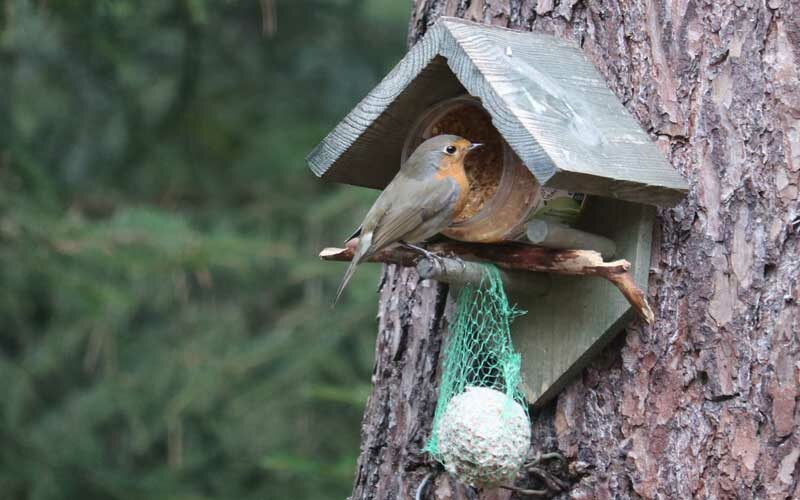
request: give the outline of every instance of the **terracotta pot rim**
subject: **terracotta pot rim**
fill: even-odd
[[[502,172],[495,192],[472,217],[462,221],[456,222],[443,231],[444,235],[458,239],[457,234],[469,232],[472,228],[485,234],[487,221],[508,199],[520,174],[531,174],[504,139],[500,136],[502,147]],[[478,109],[491,124],[491,116],[483,107],[479,98],[469,95],[462,95],[443,100],[434,105],[419,117],[410,128],[403,145],[402,154],[402,162],[406,160],[412,151],[412,147],[420,138],[430,136],[430,130],[439,120],[459,106],[469,106]],[[520,215],[520,223],[527,218],[534,207],[535,203],[529,203],[525,210]],[[503,235],[491,239],[504,239],[514,228],[508,228]]]

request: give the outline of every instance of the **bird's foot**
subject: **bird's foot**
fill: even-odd
[[[438,260],[440,257],[434,253],[429,251],[423,247],[413,244],[407,242],[401,241],[400,244],[405,247],[418,253],[422,254],[425,258],[433,260]]]

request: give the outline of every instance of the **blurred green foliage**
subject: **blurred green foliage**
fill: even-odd
[[[0,0],[0,382],[0,497],[12,499],[100,498],[255,499],[343,498],[350,490],[358,448],[359,423],[373,361],[376,270],[361,269],[336,310],[329,306],[344,266],[320,263],[315,255],[323,245],[340,242],[358,222],[376,193],[324,184],[309,173],[302,158],[404,53],[408,4],[395,0],[48,0]]]

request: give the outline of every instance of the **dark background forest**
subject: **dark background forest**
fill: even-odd
[[[320,263],[315,256],[322,245],[340,242],[354,227],[376,193],[322,183],[309,173],[302,158],[404,53],[409,6],[399,0],[164,0],[145,2],[118,0],[2,0],[0,20],[0,499],[121,498],[230,499],[343,498],[350,490],[358,448],[359,421],[369,387],[374,345],[377,269],[360,271],[335,310],[330,303],[343,266]]]

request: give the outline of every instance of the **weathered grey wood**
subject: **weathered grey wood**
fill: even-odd
[[[525,235],[526,242],[547,248],[591,250],[597,251],[605,258],[615,257],[616,251],[616,245],[611,239],[554,222],[542,219],[534,219],[528,223]]]
[[[463,286],[468,284],[479,285],[489,279],[485,267],[478,263],[457,258],[441,257],[440,258],[422,259],[416,265],[417,272],[421,278],[434,280],[456,286]],[[499,270],[500,277],[506,291],[533,296],[540,296],[546,294],[550,287],[550,279],[549,275],[526,272],[511,272]]]
[[[372,187],[383,187],[398,169],[403,140],[416,117],[434,103],[464,90],[481,99],[496,127],[541,184],[648,204],[671,205],[682,199],[686,191],[685,181],[665,160],[650,139],[611,92],[596,69],[573,44],[548,35],[520,32],[477,24],[453,18],[441,18],[422,40],[416,44],[394,69],[322,142],[307,158],[312,170],[318,175],[332,180]]]
[[[465,90],[448,67],[444,58],[435,54],[426,43],[417,45],[406,57],[309,155],[307,159],[313,172],[327,180],[379,189],[385,187],[399,169],[402,149],[407,133],[419,116],[421,111],[443,100],[463,94]],[[416,74],[416,78],[410,79],[409,74]]]
[[[547,295],[534,300],[510,295],[528,314],[516,320],[513,330],[514,344],[522,354],[522,367],[526,396],[535,407],[540,407],[555,396],[634,316],[630,306],[611,285],[605,282],[564,276],[553,276],[551,287]],[[617,256],[631,262],[634,282],[646,292],[652,229],[655,212],[653,207],[604,198],[589,197],[578,225],[580,229],[608,237],[617,243]]]

